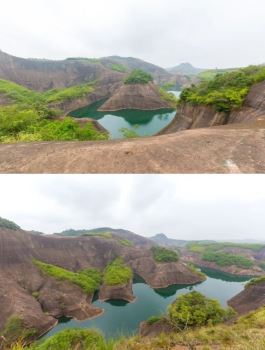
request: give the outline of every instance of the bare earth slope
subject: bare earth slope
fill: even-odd
[[[7,173],[265,173],[265,132],[264,125],[256,124],[251,126],[228,126],[193,130],[155,137],[130,140],[99,142],[45,142],[37,143],[0,145],[0,173]]]

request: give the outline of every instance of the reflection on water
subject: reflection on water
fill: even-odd
[[[71,116],[78,118],[91,118],[97,120],[104,128],[108,130],[112,139],[123,138],[123,134],[120,130],[124,128],[135,131],[140,136],[149,136],[157,133],[171,122],[175,116],[176,112],[174,109],[162,109],[154,111],[132,110],[125,110],[113,112],[99,112],[98,109],[106,100],[101,100],[91,105],[81,109],[71,112]]]
[[[74,320],[67,320],[65,319],[46,335],[46,337],[66,328],[74,328],[78,327],[85,328],[95,328],[101,330],[107,338],[117,337],[121,335],[129,335],[137,332],[140,322],[145,320],[154,315],[160,315],[165,313],[169,304],[175,301],[178,295],[187,293],[193,290],[197,290],[207,296],[213,298],[218,299],[223,306],[227,306],[227,301],[243,290],[245,282],[251,278],[234,276],[208,269],[202,269],[207,275],[207,280],[199,284],[192,286],[175,285],[167,288],[154,290],[147,285],[139,276],[135,276],[135,280],[133,286],[133,291],[136,298],[135,302],[131,303],[127,303],[119,300],[108,302],[100,302],[96,297],[93,304],[105,310],[104,314],[96,319],[79,322]]]

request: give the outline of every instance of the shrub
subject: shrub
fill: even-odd
[[[161,247],[152,247],[152,251],[154,259],[158,262],[162,263],[163,262],[177,262],[179,259],[178,254],[174,251]]]
[[[44,94],[45,101],[48,103],[52,103],[61,102],[74,99],[83,97],[93,92],[94,91],[94,87],[95,82],[91,82],[87,84],[78,85],[69,87],[70,88],[58,89],[50,90],[45,93]]]
[[[250,88],[255,83],[265,80],[265,67],[261,66],[252,66],[234,71],[227,72],[223,74],[218,74],[212,79],[202,81],[198,86],[194,86],[183,90],[179,99],[183,102],[190,103],[195,105],[202,104],[210,105],[214,106],[217,111],[224,112],[230,112],[232,109],[241,107]]]
[[[220,303],[216,300],[211,299],[206,297],[198,292],[194,291],[188,294],[179,296],[175,303],[169,306],[168,312],[171,323],[175,326],[180,329],[184,329],[187,327],[199,327],[209,325],[213,325],[222,322],[231,318],[236,313],[230,308],[226,310],[221,307]]]
[[[114,71],[121,72],[121,73],[125,73],[127,72],[127,68],[122,64],[112,64],[110,68]]]
[[[6,344],[9,345],[13,343],[19,339],[23,340],[27,340],[31,338],[36,334],[36,330],[32,328],[26,328],[23,323],[22,319],[18,316],[16,315],[12,315],[7,321],[4,327],[4,329],[0,334],[0,336],[3,336],[6,340]]]
[[[137,70],[133,70],[129,76],[125,79],[124,83],[127,84],[146,84],[152,81],[153,81],[153,77],[150,74],[139,69],[135,69]]]
[[[245,286],[245,288],[247,288],[251,286],[257,285],[261,283],[265,283],[265,276],[261,276],[263,277],[254,278],[249,281]]]
[[[125,265],[123,259],[121,258],[117,258],[105,268],[103,276],[103,281],[106,285],[110,286],[117,285],[122,285],[126,284],[132,279],[133,275],[131,268]]]
[[[9,229],[14,230],[18,230],[21,228],[18,225],[13,222],[6,219],[0,217],[0,227]]]
[[[82,350],[89,350],[87,349],[96,350],[110,350],[101,334],[96,331],[87,329],[66,329],[45,340],[30,347],[31,350],[71,350],[75,349]]]
[[[88,294],[92,294],[99,288],[101,281],[101,274],[98,270],[94,269],[88,269],[77,272],[73,272],[57,266],[49,264],[47,264],[37,260],[34,260],[34,264],[44,273],[54,278],[59,280],[68,281],[75,284],[81,288]]]
[[[151,326],[152,325],[162,320],[163,318],[163,316],[154,316],[150,317],[147,321],[147,324]]]
[[[135,130],[133,130],[126,128],[121,128],[119,131],[122,133],[123,137],[127,139],[134,138],[138,138],[139,136]]]
[[[132,241],[125,239],[120,239],[119,242],[121,245],[128,247],[132,247],[134,245]]]
[[[167,102],[171,107],[175,109],[178,105],[178,101],[179,101],[173,93],[170,93],[166,91],[162,88],[160,88],[159,91],[161,99]]]

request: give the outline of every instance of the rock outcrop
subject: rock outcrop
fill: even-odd
[[[102,310],[91,305],[93,294],[88,295],[78,286],[67,281],[58,280],[43,273],[34,263],[35,259],[67,269],[73,272],[92,267],[102,271],[108,264],[118,257],[122,256],[126,265],[130,267],[151,285],[165,287],[170,284],[181,283],[195,283],[199,280],[196,275],[191,272],[182,264],[158,264],[154,261],[150,247],[145,248],[133,246],[125,246],[120,243],[120,237],[105,238],[100,236],[68,237],[38,235],[23,231],[19,229],[15,230],[0,227],[0,302],[1,306],[0,321],[0,330],[12,315],[20,317],[27,328],[35,328],[38,334],[43,334],[55,325],[59,317],[64,316],[72,317],[79,320],[100,316]],[[121,299],[133,302],[134,297],[132,291],[132,280],[127,286],[108,287],[103,285],[100,291],[100,299]]]
[[[108,100],[100,107],[99,111],[116,111],[126,109],[151,110],[156,110],[164,108],[171,108],[169,104],[160,97],[159,91],[155,84],[151,83],[146,84],[125,84],[120,87],[109,100]]]
[[[230,306],[234,308],[238,313],[240,315],[253,311],[261,307],[265,306],[265,281],[260,283],[259,283],[246,287],[241,293],[237,295],[228,302]]]
[[[160,321],[159,319],[158,321],[151,324],[147,321],[143,322],[140,324],[139,333],[141,337],[148,337],[153,338],[163,333],[164,334],[171,333],[177,330],[165,319],[163,317]]]
[[[229,124],[246,124],[265,120],[265,81],[254,85],[253,85],[250,90],[241,109],[233,110],[229,113],[221,112],[217,112],[214,107],[205,105],[192,105],[187,103],[180,106],[174,119],[166,128],[159,132],[159,134],[165,134],[177,132],[183,130],[212,127]]]
[[[122,285],[120,285],[108,286],[104,284],[100,287],[99,295],[99,299],[103,301],[110,300],[123,300],[129,302],[133,302],[135,299],[132,288],[132,280],[127,283],[128,284]]]

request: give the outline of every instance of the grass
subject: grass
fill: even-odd
[[[126,67],[122,64],[111,64],[110,68],[112,69],[110,70],[116,71],[122,73],[126,73],[128,71]]]
[[[120,239],[119,242],[120,244],[126,247],[132,247],[134,245],[132,241],[125,239]]]
[[[34,260],[34,264],[44,273],[58,280],[67,281],[76,285],[83,289],[85,293],[89,294],[93,294],[97,290],[98,290],[101,283],[101,274],[98,270],[94,269],[90,269],[82,270],[78,272],[73,272],[57,266],[49,264],[36,260]]]
[[[163,318],[163,316],[159,315],[161,316],[152,316],[146,321],[149,326],[150,324],[150,326],[162,320]]]
[[[28,339],[32,339],[36,333],[36,330],[32,328],[26,328],[23,323],[22,319],[17,315],[12,315],[7,321],[2,332],[0,332],[0,338],[2,335],[5,339],[5,343],[8,345],[18,341],[20,339],[26,340]],[[0,344],[1,346],[1,341]]]
[[[126,284],[132,279],[133,275],[131,268],[125,265],[123,259],[121,258],[117,258],[106,267],[104,271],[103,277],[103,281],[107,286],[122,285]]]
[[[113,236],[111,232],[88,232],[90,233],[86,233],[81,236],[94,237],[98,237],[104,239],[111,239]]]
[[[67,101],[86,96],[87,94],[91,94],[94,90],[94,88],[95,82],[91,82],[91,83],[73,86],[68,88],[51,90],[48,91],[43,94],[44,98],[47,103],[57,103]]]
[[[175,251],[171,250],[161,247],[152,247],[151,251],[152,249],[153,256],[155,260],[156,261],[160,263],[175,262],[176,262],[179,260],[179,256],[178,255]]]
[[[230,71],[222,74],[218,74],[212,79],[206,79],[196,86],[195,85],[189,88],[183,90],[180,96],[180,102],[187,103],[194,105],[212,105],[217,111],[229,113],[232,109],[236,109],[241,107],[252,85],[265,80],[265,67],[261,66],[249,66],[249,67],[240,69],[235,71]]]

